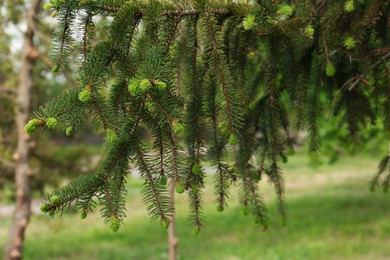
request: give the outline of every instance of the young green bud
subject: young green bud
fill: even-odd
[[[333,77],[335,75],[336,71],[336,70],[332,62],[330,62],[326,64],[326,75],[329,77]]]
[[[229,140],[228,141],[230,145],[236,145],[237,143],[237,139],[235,135],[233,134],[232,133],[229,137]]]
[[[46,121],[46,126],[50,129],[54,129],[57,125],[58,122],[57,121],[55,118],[48,118]]]
[[[24,129],[26,133],[30,134],[34,132],[39,126],[39,122],[41,122],[37,119],[33,119],[31,120],[26,124]]]
[[[244,29],[248,31],[253,29],[257,24],[255,21],[256,20],[256,16],[251,14],[249,14],[244,18],[243,23],[243,25]]]
[[[66,128],[66,134],[67,136],[71,136],[73,134],[73,130],[74,130],[72,126],[70,126]]]
[[[54,6],[50,3],[45,3],[43,7],[44,10],[49,10]]]
[[[117,139],[117,135],[116,135],[115,131],[111,130],[112,129],[107,129],[105,139],[108,143],[112,143]]]
[[[39,126],[40,125],[44,125],[44,122],[42,120],[36,119],[32,119],[27,123],[31,123],[31,124]]]
[[[118,219],[115,217],[111,217],[110,224],[110,228],[115,232],[119,229],[120,225],[120,223],[119,219]]]
[[[176,186],[176,191],[178,194],[182,194],[185,190],[184,186],[180,183],[177,183]]]
[[[47,213],[49,210],[49,206],[45,203],[43,203],[40,207],[40,211],[44,213]]]
[[[50,198],[50,203],[55,204],[53,205],[58,205],[61,201],[59,196],[55,195]]]
[[[140,92],[139,87],[141,80],[140,80],[136,78],[132,78],[129,83],[128,88],[129,93],[134,96],[137,96],[139,92]]]
[[[161,224],[162,228],[166,230],[166,228],[167,230],[170,224],[170,222],[168,220],[164,219],[162,221],[161,219]]]
[[[166,83],[162,82],[163,81],[156,80],[154,83],[154,84],[157,88],[157,89],[161,91],[166,89],[167,86]]]
[[[285,5],[281,7],[277,10],[277,13],[280,17],[282,19],[286,19],[290,17],[293,13],[293,11],[292,7],[288,5]]]
[[[184,128],[184,127],[181,123],[177,122],[176,122],[172,124],[173,131],[175,134],[179,134],[183,132]]]
[[[356,43],[353,37],[349,36],[345,38],[344,43],[344,47],[348,50],[349,50],[353,49],[356,45]]]
[[[256,57],[257,55],[255,51],[251,51],[247,54],[247,58],[250,60]]]
[[[315,30],[313,26],[312,25],[308,25],[306,26],[304,31],[307,36],[311,38],[315,37],[314,36]]]
[[[196,175],[200,175],[202,172],[200,165],[198,163],[194,163],[193,167],[192,168],[192,173],[194,173]]]
[[[52,67],[52,71],[53,73],[57,73],[59,71],[59,67],[56,65]]]
[[[86,211],[82,211],[80,215],[81,220],[82,219],[84,219],[88,216],[87,215]]]
[[[224,210],[224,206],[222,205],[218,205],[217,208],[218,213],[219,212],[223,212]]]
[[[139,89],[143,91],[145,91],[149,90],[152,86],[152,84],[149,79],[142,79],[139,84]]]
[[[200,232],[200,227],[198,226],[194,226],[192,231],[194,235],[198,235]]]
[[[344,7],[345,11],[349,13],[349,12],[353,12],[355,8],[354,1],[355,0],[348,0],[347,2],[346,0]]]
[[[167,178],[165,176],[161,176],[159,181],[160,185],[161,185],[165,186],[167,183]]]
[[[90,101],[92,95],[90,91],[90,90],[85,88],[84,90],[83,88],[83,90],[79,92],[78,98],[80,102],[86,103],[86,102]]]

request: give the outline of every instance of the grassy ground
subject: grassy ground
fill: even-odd
[[[265,232],[249,218],[240,215],[237,201],[236,188],[232,188],[230,206],[222,213],[217,212],[214,205],[208,205],[205,209],[207,220],[206,227],[198,236],[194,236],[188,226],[187,218],[186,195],[177,195],[178,207],[178,227],[180,259],[230,260],[247,259],[384,259],[390,259],[390,195],[380,192],[370,193],[367,185],[378,161],[367,158],[347,158],[334,165],[325,165],[317,169],[309,168],[306,156],[298,155],[285,165],[285,173],[289,211],[287,226],[281,226],[276,210],[275,199],[272,188],[266,182],[260,185],[269,207],[271,221],[269,229]],[[130,180],[129,185],[128,217],[125,225],[115,234],[102,222],[98,213],[92,214],[85,220],[80,220],[78,216],[70,214],[50,220],[45,216],[34,216],[27,231],[26,252],[26,259],[110,259],[167,259],[166,234],[157,223],[150,223],[139,195],[140,181]],[[0,248],[4,248],[7,229],[10,219],[0,219]],[[209,186],[206,192],[206,201],[213,201],[212,191]]]

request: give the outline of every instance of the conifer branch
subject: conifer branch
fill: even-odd
[[[351,91],[358,83],[363,82],[368,85],[372,85],[366,80],[365,79],[365,73],[366,74],[370,72],[382,63],[386,64],[387,67],[386,59],[390,57],[390,52],[386,52],[379,60],[374,63],[366,70],[364,74],[359,74],[355,76],[350,78],[341,86],[336,94],[333,99],[329,111],[328,119],[330,115],[334,108],[336,104],[336,102],[340,94],[342,93],[343,89],[351,83],[350,88],[349,86],[349,91]]]
[[[164,170],[164,160],[165,156],[164,149],[164,145],[163,143],[161,130],[160,127],[157,131],[158,142],[159,152],[160,162],[159,160],[160,174],[160,178],[165,177]]]
[[[65,17],[64,21],[65,20],[64,26],[61,38],[61,42],[59,55],[57,60],[56,64],[59,64],[59,60],[62,56],[64,47],[65,38],[66,32],[67,34],[68,26],[69,26],[67,21],[68,17],[69,12],[70,14],[70,9],[68,9],[66,13]]]
[[[108,202],[108,206],[109,216],[111,218],[117,218],[117,213],[115,209],[114,210],[113,202],[111,197],[111,193],[109,189],[110,182],[108,181],[107,174],[106,176],[103,180],[104,185],[103,183],[105,197],[104,200],[106,200]]]
[[[218,127],[218,116],[216,96],[217,91],[214,82],[210,82],[211,86],[208,94],[210,97],[208,113],[211,118],[212,130],[212,145],[210,143],[209,154],[212,159],[214,164],[216,164],[217,168],[217,172],[215,180],[215,192],[217,196],[218,210],[222,210],[227,204],[226,200],[228,196],[227,191],[229,187],[228,178],[227,174],[229,173],[228,166],[222,163],[222,158],[225,146],[225,140],[221,140],[221,139]]]
[[[191,221],[194,228],[199,229],[203,226],[202,223],[203,218],[202,209],[202,198],[199,190],[196,192],[195,192],[191,190],[189,192],[190,205],[192,212],[190,216],[190,221]]]
[[[194,39],[192,58],[192,70],[193,76],[192,80],[193,88],[193,95],[195,106],[198,106],[199,111],[200,109],[201,104],[200,97],[199,93],[200,91],[200,86],[198,86],[197,55],[198,57],[198,44],[197,27],[198,19],[199,19],[198,15],[196,15],[194,21],[193,27]],[[202,137],[201,138],[200,132],[198,132],[196,138],[196,154],[195,159],[199,164],[200,158],[200,149]],[[199,121],[200,123],[199,114],[195,112],[195,126],[197,130],[198,131],[200,130],[200,126]]]
[[[88,197],[91,198],[97,193],[99,189],[103,184],[102,179],[98,178],[92,174],[88,174],[80,177],[76,179],[60,189],[53,192],[48,196],[48,201],[44,204],[48,206],[47,212],[57,212],[62,209],[68,206],[69,207],[71,203],[88,194]],[[54,196],[58,196],[60,199],[60,201],[55,203],[51,202],[51,198]]]
[[[99,202],[102,206],[101,214],[114,230],[118,229],[125,215],[125,184],[129,161],[134,161],[145,183],[142,190],[143,198],[152,220],[160,218],[163,228],[169,224],[169,216],[174,210],[166,190],[164,177],[170,178],[180,194],[187,189],[190,206],[190,219],[196,234],[201,229],[203,218],[202,191],[206,174],[202,166],[206,154],[215,167],[214,188],[219,212],[227,205],[228,189],[231,182],[241,177],[243,188],[240,198],[245,214],[249,212],[266,227],[266,209],[257,184],[263,172],[268,175],[278,197],[279,212],[284,221],[286,214],[284,178],[278,162],[287,160],[287,149],[292,147],[291,134],[306,126],[309,136],[309,150],[314,160],[320,147],[320,121],[324,104],[332,103],[331,108],[354,135],[361,133],[370,122],[383,119],[386,132],[390,129],[389,39],[386,35],[389,15],[382,11],[389,7],[387,0],[376,0],[366,5],[350,5],[322,0],[317,4],[309,1],[307,6],[295,5],[296,12],[290,7],[274,2],[260,1],[241,4],[223,1],[203,1],[176,3],[154,1],[117,1],[99,2],[68,0],[53,7],[59,14],[59,24],[55,37],[57,58],[53,71],[70,59],[70,49],[76,40],[80,49],[79,88],[64,93],[35,112],[35,118],[26,125],[26,132],[31,133],[39,127],[53,129],[58,123],[70,135],[80,127],[86,116],[92,117],[94,129],[105,128],[107,153],[97,173],[87,175],[54,192],[49,201],[43,205],[43,210],[51,215],[70,207],[73,203],[82,210],[82,217]],[[88,46],[93,36],[95,15],[114,18],[109,25],[108,40],[98,40],[94,46]],[[390,174],[381,175],[388,167],[390,157],[385,157],[373,182],[376,187],[380,183],[386,190],[390,184]],[[228,139],[233,148],[238,148],[235,163],[238,175],[224,161]],[[145,148],[141,135],[144,129],[152,134],[153,148]],[[184,129],[186,153],[181,151],[180,138]],[[379,116],[373,113],[372,102],[377,104]],[[289,124],[290,113],[297,124]],[[104,88],[108,89],[109,97],[102,93]],[[359,85],[371,86],[363,91]],[[74,21],[81,21],[75,27]]]
[[[115,128],[116,132],[118,128],[119,112],[119,107],[121,103],[122,99],[122,95],[119,95],[117,99],[116,98],[115,109]]]
[[[83,42],[83,55],[84,61],[85,63],[87,58],[87,54],[88,36],[88,32],[90,24],[92,21],[92,14],[88,13],[86,18],[85,21],[84,25]]]
[[[255,208],[253,208],[253,213],[256,218],[255,220],[260,222],[264,227],[265,228],[267,228],[268,224],[267,225],[266,209],[264,203],[257,190],[257,185],[250,176],[246,176],[244,182],[246,184],[245,186],[249,188],[249,195],[250,193],[249,200],[251,201],[251,205]]]
[[[194,9],[190,9],[188,10],[165,10],[161,12],[162,15],[171,16],[177,16],[181,17],[186,16],[196,16],[201,15],[203,11],[198,10]],[[233,14],[232,10],[225,8],[221,8],[219,9],[208,9],[203,12],[207,12],[216,15],[231,15]],[[100,9],[100,10],[114,13],[119,11],[120,7],[103,6],[98,8]],[[144,10],[140,9],[137,13],[142,16],[145,12]]]
[[[160,111],[164,115],[169,126],[168,129],[168,135],[169,141],[172,147],[171,146],[172,158],[172,168],[174,172],[174,176],[173,180],[176,182],[180,182],[181,178],[179,172],[178,162],[177,149],[177,144],[175,140],[175,136],[172,128],[172,124],[174,121],[167,111],[163,108],[156,96],[151,93],[149,93],[149,95],[157,106]],[[162,139],[161,141],[160,146],[161,147],[162,147]],[[161,150],[162,148],[160,148],[160,153],[161,155]]]
[[[172,160],[172,166],[174,173],[175,177],[173,180],[177,182],[181,182],[181,178],[179,170],[178,159],[177,143],[175,140],[172,130],[170,130],[170,133],[169,138],[172,148],[171,146]]]
[[[147,180],[148,186],[145,186],[143,190],[144,198],[144,202],[151,205],[148,207],[152,220],[155,220],[159,216],[161,220],[168,220],[169,211],[173,211],[170,206],[167,208],[166,201],[165,204],[162,200],[170,201],[167,197],[163,198],[161,197],[162,195],[160,189],[157,185],[158,185],[154,180],[150,169],[147,163],[144,158],[145,156],[139,143],[136,141],[136,158],[137,165],[141,171],[142,176]],[[156,215],[152,209],[157,208],[158,212]],[[149,194],[149,189],[153,193]],[[166,211],[168,210],[168,214]],[[149,200],[154,200],[152,201]]]
[[[283,178],[280,173],[280,170],[277,164],[276,158],[273,158],[271,163],[270,170],[270,178],[275,187],[276,193],[278,196],[278,206],[281,217],[283,222],[286,221],[287,215],[286,211],[286,207],[284,197],[285,190],[284,187],[284,182]]]
[[[155,104],[156,104],[158,108],[163,115],[165,116],[166,120],[170,127],[172,127],[172,124],[173,120],[169,114],[163,107],[160,102],[152,93],[148,93],[148,94],[152,99],[154,103]]]
[[[216,190],[218,197],[217,201],[218,201],[219,206],[222,207],[226,204],[227,193],[226,188],[227,190],[227,181],[225,177],[225,176],[227,169],[226,169],[222,166],[221,157],[221,148],[217,138],[217,123],[216,116],[214,116],[213,119],[213,129],[214,143],[216,156],[215,160],[217,167],[217,181]]]
[[[218,49],[215,37],[216,30],[213,27],[214,22],[210,16],[206,11],[205,15],[206,21],[207,33],[210,39],[210,46],[211,50],[210,54],[215,59],[211,62],[215,62],[217,73],[219,80],[220,84],[221,82],[224,98],[225,96],[228,121],[228,125],[231,133],[236,133],[233,121],[232,108],[231,103],[228,83],[226,78],[227,74],[226,74],[222,67],[220,54],[220,50]]]
[[[68,22],[69,16],[70,16],[72,11],[71,8],[68,7],[65,12],[65,15],[63,21],[63,29],[60,38],[61,40],[60,44],[59,51],[56,62],[55,63],[56,66],[59,66],[64,53],[65,43],[67,35],[69,32],[69,20]]]
[[[108,126],[108,124],[103,116],[102,112],[97,103],[96,100],[94,100],[92,101],[93,107],[97,112],[104,129],[105,130],[107,130]]]

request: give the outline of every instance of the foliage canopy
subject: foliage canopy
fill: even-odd
[[[25,127],[28,133],[37,128],[63,128],[68,135],[76,133],[86,116],[92,118],[95,131],[104,131],[106,135],[106,153],[98,171],[82,176],[49,195],[49,201],[42,205],[42,210],[53,216],[74,204],[80,209],[83,218],[98,202],[101,206],[101,216],[117,231],[125,216],[125,183],[130,163],[135,165],[145,183],[142,192],[151,219],[159,221],[165,228],[174,209],[166,190],[167,179],[175,183],[177,193],[187,191],[191,213],[190,220],[196,234],[203,224],[202,197],[205,175],[204,161],[211,161],[214,168],[215,193],[218,212],[227,206],[229,185],[238,182],[242,187],[240,197],[243,213],[252,215],[255,221],[267,228],[267,211],[257,184],[265,176],[274,185],[278,198],[279,210],[283,220],[286,216],[283,177],[280,165],[294,150],[294,133],[301,130],[308,133],[310,155],[314,161],[321,146],[320,133],[320,122],[328,110],[337,120],[339,129],[346,128],[350,137],[345,142],[364,142],[361,132],[370,124],[379,124],[386,133],[390,131],[390,80],[389,76],[390,44],[390,5],[388,0],[378,0],[262,1],[197,1],[52,0],[45,8],[54,10],[60,19],[54,37],[54,72],[69,66],[69,54],[75,47],[80,53],[78,76],[79,87],[66,91],[35,112],[35,118]],[[235,165],[229,165],[226,156],[228,144],[235,150]],[[94,42],[94,34],[100,30],[108,30],[107,38]],[[94,21],[108,17],[106,27],[97,28]],[[149,146],[144,137],[146,131],[152,136],[153,144]],[[389,166],[388,155],[382,163],[381,173]],[[390,181],[389,174],[383,183],[387,189]],[[380,181],[379,174],[373,182],[375,188]]]

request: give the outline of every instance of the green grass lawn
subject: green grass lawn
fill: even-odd
[[[265,181],[260,185],[268,205],[270,220],[269,229],[265,232],[248,217],[241,216],[237,201],[237,188],[232,188],[229,208],[222,213],[217,213],[215,205],[207,204],[205,208],[206,221],[205,227],[198,236],[193,235],[187,221],[186,195],[177,195],[177,227],[180,240],[179,249],[180,259],[214,259],[218,260],[261,259],[390,259],[390,195],[378,191],[374,193],[369,192],[368,183],[376,168],[377,160],[359,157],[353,158],[345,158],[333,165],[324,165],[316,169],[311,168],[305,155],[296,155],[284,166],[287,191],[286,195],[289,213],[287,226],[282,226],[276,210],[275,196],[272,187]],[[82,220],[75,214],[68,214],[60,218],[50,219],[46,216],[33,216],[26,235],[25,259],[108,259],[167,259],[166,232],[158,223],[150,223],[139,195],[141,181],[129,180],[128,216],[125,226],[115,233],[100,219],[98,212],[89,215],[86,220]],[[5,247],[6,233],[11,219],[0,219],[0,247]],[[208,203],[214,200],[210,184],[206,190],[205,199]]]

